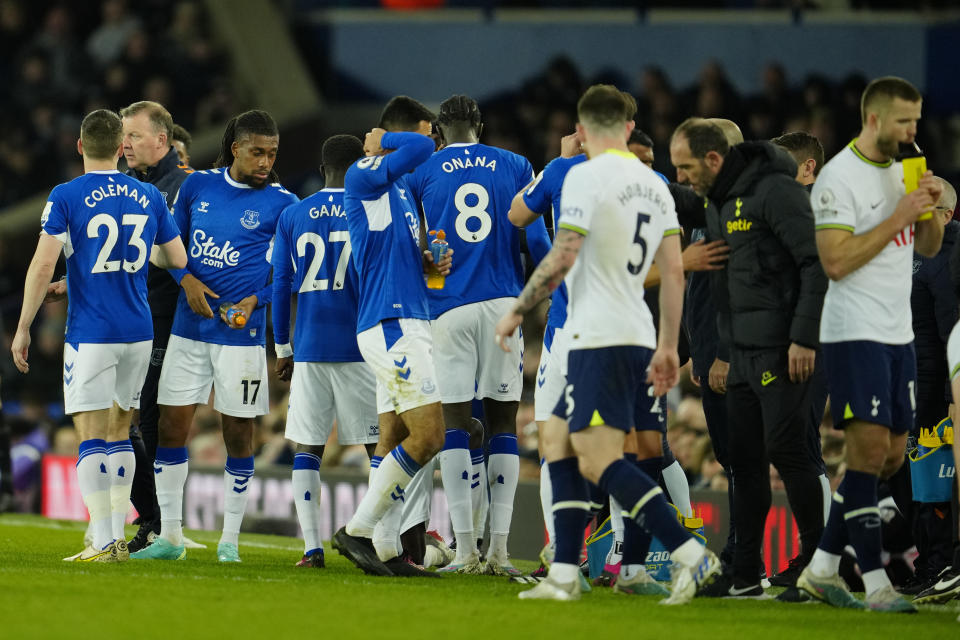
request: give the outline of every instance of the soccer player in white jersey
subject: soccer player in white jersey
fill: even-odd
[[[326,140],[321,149],[325,188],[283,211],[278,223],[272,259],[274,269],[272,314],[277,357],[276,370],[281,380],[291,380],[285,437],[296,443],[292,477],[295,507],[305,543],[305,553],[296,566],[324,568],[325,564],[320,536],[320,466],[324,449],[336,418],[338,441],[345,445],[364,444],[372,455],[379,433],[376,406],[376,383],[372,370],[363,360],[356,342],[358,284],[343,204],[344,176],[349,166],[364,155],[361,141],[352,135],[337,135]],[[291,293],[298,293],[293,347],[290,338]]]
[[[521,575],[508,559],[507,544],[519,471],[516,418],[522,386],[523,336],[509,337],[511,353],[496,348],[491,334],[496,320],[510,308],[523,286],[520,231],[506,218],[514,194],[530,182],[534,175],[529,161],[518,154],[478,142],[483,125],[477,103],[469,96],[455,95],[441,103],[437,121],[446,145],[405,180],[411,194],[421,204],[427,228],[444,230],[459,264],[441,289],[427,289],[434,340],[434,356],[446,427],[445,447],[438,456],[457,546],[455,560],[440,571],[470,573],[483,571],[497,575]],[[489,442],[488,482],[490,497],[490,543],[485,567],[481,568],[474,530],[471,495],[471,463],[468,432],[474,396],[482,400],[486,421],[492,432]],[[541,257],[549,251],[549,237],[540,218],[526,232],[528,245],[538,245]],[[476,489],[486,491],[483,481]]]
[[[657,397],[677,383],[679,362],[677,348],[683,289],[683,271],[676,211],[666,184],[627,150],[626,139],[634,124],[625,117],[632,101],[611,85],[596,85],[587,90],[578,103],[578,125],[589,160],[572,168],[564,181],[559,227],[553,249],[535,271],[511,311],[496,324],[497,342],[512,334],[527,313],[565,278],[569,295],[568,317],[565,329],[569,334],[567,385],[554,413],[567,419],[569,433],[546,433],[544,440],[554,490],[554,513],[557,538],[555,557],[547,579],[529,591],[520,594],[520,598],[572,600],[580,596],[579,569],[582,530],[589,504],[585,478],[616,498],[630,517],[660,540],[670,552],[675,567],[672,594],[664,602],[670,604],[686,603],[721,570],[719,560],[682,528],[655,482],[623,457],[624,436],[637,423],[650,386]],[[661,272],[661,317],[659,338],[643,298],[644,279],[654,258]],[[645,432],[659,438],[659,431]]]
[[[153,332],[146,285],[148,259],[161,268],[183,268],[187,257],[178,230],[160,192],[152,185],[144,184],[117,171],[117,162],[122,151],[122,124],[118,114],[99,109],[84,117],[77,147],[83,157],[84,175],[53,189],[41,217],[42,232],[25,281],[23,306],[11,350],[18,370],[27,374],[31,325],[44,298],[61,250],[67,261],[68,312],[64,351],[63,383],[66,414],[71,415],[81,441],[77,465],[78,483],[92,522],[93,544],[65,560],[113,562],[129,559],[123,530],[135,461],[128,433],[131,411],[139,406],[140,393],[149,362]]]
[[[333,547],[365,572],[377,575],[423,575],[422,571],[400,560],[393,569],[384,563],[395,550],[393,532],[380,538],[390,544],[374,548],[374,530],[391,512],[391,529],[399,529],[406,489],[414,476],[441,448],[445,437],[437,380],[432,359],[432,344],[424,272],[432,259],[429,252],[420,253],[421,229],[414,201],[408,197],[401,179],[429,158],[436,146],[429,136],[433,114],[420,103],[404,95],[390,99],[381,116],[379,126],[367,134],[364,146],[367,156],[352,165],[346,173],[344,203],[360,288],[357,336],[359,350],[377,377],[377,401],[381,432],[375,454],[383,459],[371,473],[369,489],[351,520],[334,534]],[[450,273],[450,250],[438,266],[442,273]]]
[[[190,246],[187,269],[172,272],[182,289],[159,382],[158,401],[160,412],[158,447],[154,465],[158,501],[161,512],[161,534],[153,544],[131,555],[137,559],[182,559],[185,555],[182,530],[182,502],[188,467],[187,438],[197,405],[208,401],[212,387],[214,394],[214,408],[220,415],[227,458],[224,473],[224,521],[217,553],[219,562],[239,562],[238,537],[254,470],[253,445],[254,417],[268,413],[267,367],[265,349],[266,306],[273,296],[268,279],[271,267],[269,251],[280,212],[298,199],[278,184],[273,168],[280,140],[276,124],[268,113],[256,110],[239,114],[227,124],[215,169],[194,172],[182,183],[173,214]],[[226,313],[240,311],[248,318],[244,327],[227,322]],[[232,306],[215,315],[210,302],[221,307],[232,302]]]
[[[905,612],[916,610],[894,590],[882,565],[880,516],[877,504],[877,479],[891,476],[903,462],[906,436],[914,424],[916,367],[910,306],[913,252],[934,257],[942,241],[943,225],[931,218],[921,219],[938,201],[942,189],[929,171],[920,180],[918,189],[905,195],[903,168],[894,161],[900,143],[912,144],[921,114],[921,94],[909,83],[901,78],[885,77],[870,82],[861,98],[862,129],[859,136],[825,165],[814,185],[811,198],[816,224],[818,249],[823,267],[830,280],[823,307],[820,335],[835,426],[845,430],[847,473],[833,497],[830,513],[821,541],[811,561],[798,580],[798,586],[834,606]],[[837,573],[845,545],[853,545],[866,589],[865,604],[852,597]]]

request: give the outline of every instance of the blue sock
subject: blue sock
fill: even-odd
[[[589,506],[587,484],[579,471],[577,457],[569,457],[548,464],[553,492],[553,501],[552,512],[554,520],[556,536],[555,551],[555,563],[579,565],[583,542],[583,529]]]
[[[466,430],[458,429],[446,429],[445,436],[445,442],[442,450],[463,449],[469,449],[469,435]]]
[[[588,519],[598,514],[603,508],[605,504],[607,504],[609,496],[598,486],[588,481],[587,482],[588,493],[590,505],[589,506],[590,510],[588,514]]]
[[[624,518],[624,536],[622,550],[622,564],[627,565],[645,564],[652,537],[650,533],[639,525],[636,521],[630,518]],[[656,482],[660,473],[661,457],[656,457],[643,460],[637,460],[632,463]]]
[[[188,459],[188,452],[187,447],[158,447],[156,453],[155,462],[159,465],[173,465],[186,463]]]
[[[625,512],[624,520],[631,519],[661,541],[668,551],[672,551],[692,537],[677,521],[675,511],[668,505],[659,486],[646,474],[625,459],[620,459],[609,465],[600,477],[600,487],[618,500]]]
[[[834,555],[841,555],[849,540],[849,536],[844,517],[846,508],[844,496],[847,492],[846,487],[846,477],[841,482],[831,499],[831,505],[827,521],[817,548]]]
[[[321,461],[318,455],[303,452],[295,454],[293,465],[293,470],[302,470],[300,469],[319,471],[321,465]]]
[[[850,470],[845,473],[844,518],[850,542],[856,552],[857,561],[862,573],[882,568],[882,550],[881,523],[877,499],[877,476],[862,472]]]

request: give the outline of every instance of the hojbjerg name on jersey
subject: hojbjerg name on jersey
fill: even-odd
[[[141,195],[135,186],[124,184],[112,183],[107,185],[97,187],[90,192],[83,200],[84,204],[90,208],[95,208],[99,202],[110,197],[126,196],[133,199],[145,210],[149,207],[150,202],[146,195]]]
[[[221,268],[225,266],[238,266],[241,253],[228,240],[222,245],[217,245],[214,236],[207,236],[203,229],[196,229],[193,233],[190,254],[191,258],[200,258],[201,264]]]
[[[667,204],[662,196],[660,191],[653,186],[636,183],[632,183],[625,186],[616,196],[621,205],[626,205],[631,199],[636,198],[644,199],[648,201],[658,208],[662,214],[667,215]]]

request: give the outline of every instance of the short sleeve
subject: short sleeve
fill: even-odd
[[[833,229],[838,229],[855,232],[856,228],[856,214],[853,195],[848,186],[830,176],[821,175],[814,184],[811,196],[811,206],[813,211],[816,230]]]
[[[663,237],[675,235],[680,235],[682,231],[678,218],[675,202],[667,186],[667,183],[658,184],[659,187],[658,191],[663,202],[662,212],[664,213],[663,226]]]
[[[536,176],[533,182],[525,189],[522,197],[524,203],[531,212],[542,215],[549,209],[551,202],[551,195],[544,182],[546,168]]]
[[[52,191],[44,207],[41,217],[41,226],[44,233],[65,242],[68,229],[67,210],[66,204],[63,200],[59,187]]]
[[[588,165],[584,164],[573,167],[568,173],[563,183],[561,195],[561,211],[557,227],[569,230],[585,235],[589,233],[592,217],[599,199],[601,186]]]

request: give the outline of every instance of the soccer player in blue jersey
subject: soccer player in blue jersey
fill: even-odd
[[[213,387],[215,409],[220,413],[227,458],[224,475],[224,523],[217,556],[220,562],[239,562],[238,536],[253,471],[253,418],[268,413],[267,369],[265,350],[265,308],[273,294],[268,279],[271,267],[269,251],[280,212],[298,199],[278,184],[273,168],[279,145],[278,128],[270,115],[263,111],[248,111],[230,120],[225,131],[215,169],[193,172],[181,186],[173,214],[189,247],[188,268],[172,273],[182,288],[159,383],[158,400],[160,407],[159,440],[154,468],[161,519],[161,536],[151,545],[131,556],[138,559],[179,559],[185,556],[182,531],[182,500],[187,471],[187,437],[197,404],[206,403]],[[241,311],[248,320],[242,328],[227,322],[226,312]],[[219,301],[222,311],[218,315],[210,308],[210,299]],[[225,301],[236,301],[229,309],[223,309]]]
[[[517,226],[524,227],[535,222],[538,217],[550,216],[549,228],[555,228],[555,217],[559,215],[562,184],[569,169],[587,159],[581,148],[581,140],[576,132],[561,138],[561,155],[550,162],[532,182],[514,196],[509,213],[510,220]],[[566,349],[563,337],[563,327],[566,320],[567,296],[566,286],[562,282],[552,294],[544,334],[534,393],[535,417],[541,439],[546,425],[566,383],[561,369],[566,359]],[[552,512],[552,490],[546,459],[541,457],[540,484],[540,499],[549,541],[541,554],[541,562],[546,567],[552,562],[555,533]],[[541,456],[543,452],[543,445],[540,441]]]
[[[444,449],[440,455],[441,471],[457,545],[455,560],[443,570],[476,573],[484,571],[498,575],[520,575],[508,560],[507,543],[519,470],[516,418],[522,386],[522,336],[510,337],[511,353],[495,348],[491,331],[495,322],[513,303],[523,286],[520,231],[506,218],[513,195],[534,177],[530,161],[512,152],[478,143],[482,127],[480,110],[472,97],[455,95],[441,103],[437,121],[446,145],[406,179],[410,193],[421,206],[428,229],[444,230],[459,264],[441,289],[427,289],[434,340],[434,357],[447,432]],[[485,567],[481,567],[474,532],[471,496],[471,462],[468,433],[474,396],[482,399],[486,420],[493,434],[489,443],[488,480],[490,495],[490,546]],[[543,256],[549,251],[549,240],[542,220],[538,220],[527,229],[528,243],[539,243]]]
[[[441,449],[444,441],[444,426],[437,380],[431,355],[432,341],[424,273],[427,264],[449,274],[451,250],[439,265],[430,265],[430,252],[420,252],[421,230],[415,204],[400,179],[428,159],[434,151],[434,142],[429,136],[433,114],[420,103],[403,95],[390,100],[382,113],[379,126],[367,134],[364,147],[367,156],[351,166],[346,175],[344,201],[352,249],[360,286],[357,339],[361,354],[376,374],[380,435],[368,490],[351,520],[333,536],[333,546],[365,572],[378,575],[395,575],[378,554],[389,555],[390,549],[375,549],[371,539],[375,528],[394,504],[397,523],[407,487],[415,473]]]
[[[291,380],[285,438],[297,443],[292,475],[294,501],[305,544],[305,553],[297,566],[324,568],[324,555],[320,537],[320,464],[335,418],[340,444],[365,444],[371,455],[379,435],[376,405],[376,380],[368,364],[363,361],[356,340],[358,287],[356,267],[351,260],[352,249],[343,204],[344,176],[349,166],[364,155],[361,141],[352,135],[337,135],[325,140],[322,149],[322,168],[325,180],[325,189],[284,210],[278,223],[272,259],[274,270],[272,314],[277,357],[276,370],[282,380]],[[292,348],[290,337],[291,293],[297,292],[296,321]]]
[[[31,325],[44,298],[61,249],[67,260],[68,311],[63,370],[65,410],[72,417],[81,441],[77,466],[79,488],[93,523],[93,544],[65,560],[113,562],[129,559],[123,529],[135,460],[128,432],[131,409],[136,408],[149,362],[153,332],[146,284],[148,259],[161,268],[182,268],[186,263],[186,254],[176,226],[161,193],[152,185],[142,183],[116,171],[123,138],[121,118],[112,112],[98,109],[84,117],[77,149],[83,157],[85,175],[53,188],[41,218],[42,232],[25,281],[23,305],[12,349],[14,362],[20,371],[27,374]],[[124,506],[120,517],[112,516],[112,503]]]

